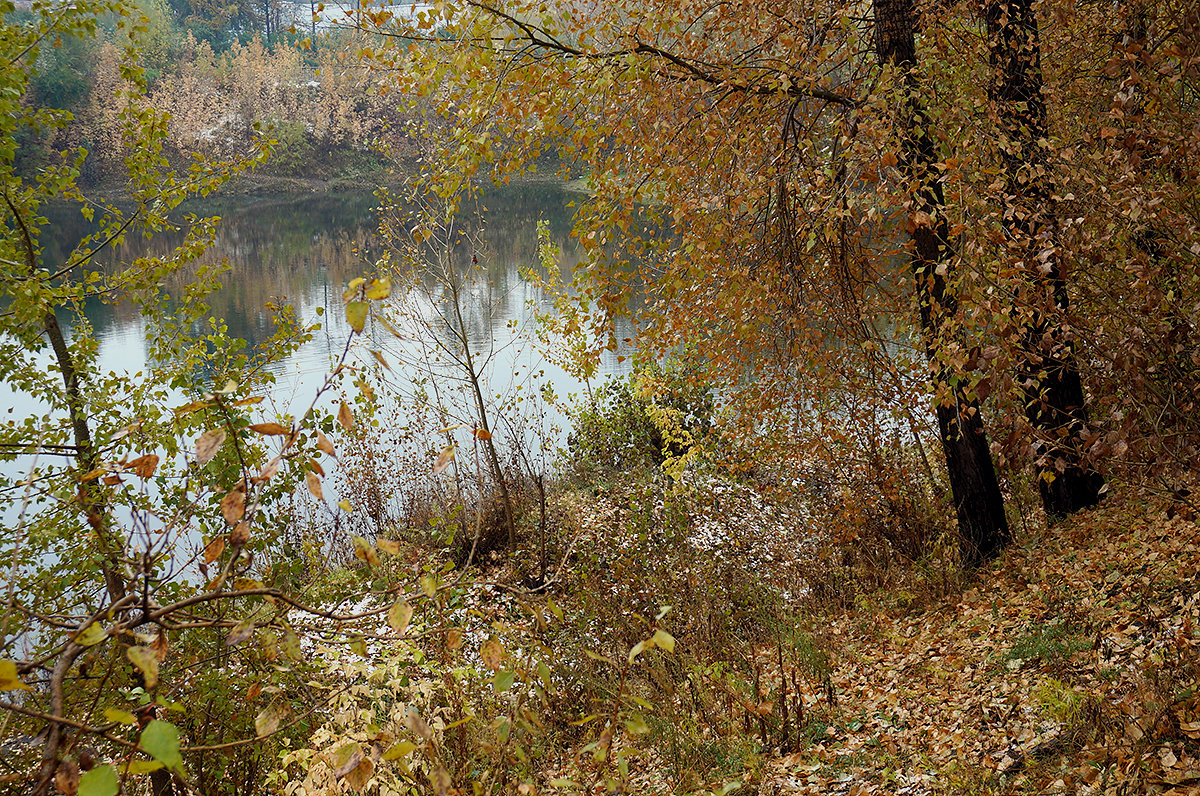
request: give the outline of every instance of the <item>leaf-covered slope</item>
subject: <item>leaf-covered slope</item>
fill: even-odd
[[[960,593],[917,608],[918,597],[902,590],[882,594],[831,621],[825,631],[834,652],[835,707],[827,708],[816,694],[810,695],[806,732],[813,745],[774,761],[763,780],[761,794],[814,793],[1172,793],[1200,793],[1200,698],[1196,693],[1200,664],[1196,627],[1200,618],[1200,526],[1132,499],[1075,517],[1010,552]]]

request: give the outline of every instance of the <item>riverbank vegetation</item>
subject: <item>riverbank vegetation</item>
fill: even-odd
[[[0,635],[0,788],[17,794],[379,794],[1190,793],[1200,782],[1196,465],[1197,429],[1200,12],[1191,4],[1097,5],[1007,0],[965,6],[886,0],[846,8],[808,4],[771,15],[735,2],[701,6],[673,0],[581,6],[448,2],[407,8],[358,6],[341,29],[287,24],[280,4],[0,3],[0,374],[33,410],[0,423],[3,601]],[[378,175],[400,164],[412,172],[404,190],[379,190],[379,250],[322,310],[348,333],[303,405],[279,412],[270,399],[278,363],[319,330],[279,298],[263,303],[273,334],[251,348],[212,309],[222,269],[196,265],[220,222],[178,210],[254,172],[300,181]],[[471,313],[471,297],[492,295],[487,232],[473,220],[483,180],[506,182],[547,167],[580,184],[574,229],[585,256],[568,282],[544,226],[523,278],[540,289],[537,345],[581,382],[574,400],[523,376],[506,389],[488,378],[499,339]],[[143,372],[103,373],[86,308],[99,302],[132,304],[144,320],[150,356]],[[166,234],[179,243],[167,254],[110,265],[99,258],[127,236]],[[50,244],[49,207],[81,214],[93,229],[70,253]],[[627,377],[602,382],[596,368],[603,353],[635,361]],[[400,360],[380,341],[414,341]]]

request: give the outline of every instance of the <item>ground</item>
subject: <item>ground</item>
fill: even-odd
[[[853,609],[831,616],[822,634],[831,648],[834,706],[819,687],[805,687],[806,735],[813,742],[772,761],[761,780],[759,794],[826,793],[871,794],[1129,793],[1200,794],[1200,640],[1200,526],[1145,499],[1128,495],[1035,534],[971,580],[946,586],[946,596],[928,595],[926,585],[899,585],[860,599]]]

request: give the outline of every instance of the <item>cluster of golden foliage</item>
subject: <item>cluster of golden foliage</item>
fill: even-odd
[[[450,197],[481,171],[505,181],[558,154],[563,176],[585,175],[591,198],[578,211],[577,233],[591,260],[576,288],[603,342],[612,316],[637,315],[641,345],[685,355],[728,393],[735,420],[808,452],[844,457],[843,438],[868,447],[896,430],[923,432],[929,400],[990,416],[993,458],[1017,470],[1034,463],[1043,483],[1075,467],[1094,494],[1094,470],[1133,463],[1168,481],[1197,458],[1194,414],[1197,226],[1197,10],[1194,4],[1136,3],[1113,8],[1071,3],[802,3],[771,9],[744,2],[489,3],[469,0],[416,7],[404,15],[386,7],[363,13],[364,24],[386,36],[388,44],[365,54],[407,93],[427,98],[453,123],[433,127],[428,181]],[[915,230],[945,224],[937,272],[952,297],[921,342],[907,247]],[[919,38],[915,56],[885,58],[878,18],[899,8]],[[1092,417],[1071,400],[1049,394],[1081,372]],[[916,136],[930,143],[929,160],[915,169],[905,147]],[[934,206],[914,199],[933,185],[945,196]]]

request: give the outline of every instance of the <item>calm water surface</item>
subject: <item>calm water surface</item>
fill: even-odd
[[[267,302],[290,302],[303,322],[322,324],[312,340],[276,367],[277,385],[271,399],[280,413],[303,411],[344,346],[349,333],[342,310],[341,292],[352,278],[370,274],[381,247],[377,234],[376,199],[370,192],[295,196],[239,197],[216,204],[188,206],[188,213],[222,216],[215,244],[200,263],[228,263],[221,288],[209,301],[214,316],[226,319],[230,335],[244,339],[252,346],[265,341],[274,330]],[[528,184],[501,188],[484,197],[481,217],[463,217],[462,225],[479,231],[483,242],[463,300],[465,318],[474,349],[488,356],[487,380],[492,396],[506,396],[520,384],[525,391],[548,383],[560,397],[580,393],[584,386],[558,366],[544,359],[532,344],[535,311],[546,312],[550,306],[538,287],[524,280],[518,269],[537,264],[537,223],[544,219],[552,238],[564,252],[560,267],[566,275],[579,259],[570,235],[573,194],[548,185]],[[146,328],[135,307],[94,303],[85,309],[100,342],[100,370],[135,373],[147,364]],[[369,328],[362,344],[379,349],[397,366],[393,380],[411,383],[420,374],[406,371],[401,362],[421,360],[431,340],[398,340],[377,327]],[[88,229],[82,219],[73,214],[51,219],[56,231],[47,238],[46,262],[59,261]],[[182,240],[182,234],[161,234],[148,241],[133,237],[113,254],[122,261],[167,252]],[[628,370],[628,360],[619,363],[616,354],[605,353],[599,378]],[[22,397],[5,390],[4,398],[19,411],[34,412],[37,407],[22,404]],[[435,287],[424,301],[431,312],[441,303]],[[426,334],[447,336],[435,325]]]

